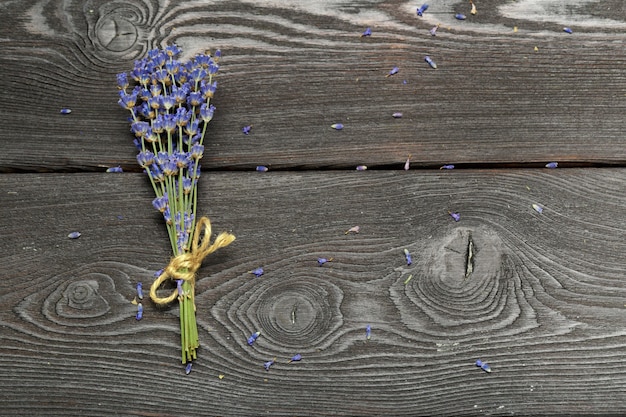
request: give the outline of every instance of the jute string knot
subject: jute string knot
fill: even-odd
[[[191,247],[189,251],[172,258],[161,274],[152,284],[150,290],[150,297],[157,305],[165,305],[175,300],[178,296],[178,290],[174,290],[168,297],[159,297],[156,292],[166,279],[181,280],[189,282],[193,288],[195,284],[195,273],[200,267],[205,257],[219,249],[228,245],[235,240],[235,236],[229,233],[225,232],[220,233],[211,244],[210,240],[212,231],[210,220],[206,217],[201,217],[197,223]],[[190,296],[193,297],[193,290]]]

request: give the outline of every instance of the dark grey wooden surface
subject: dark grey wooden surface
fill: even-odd
[[[434,1],[423,19],[414,15],[419,3],[389,1],[333,2],[31,1],[0,3],[0,84],[3,88],[0,166],[0,415],[84,416],[265,415],[619,415],[626,412],[626,282],[625,149],[624,144],[626,7],[620,1],[570,3],[563,1],[475,1],[479,13],[459,23],[453,13],[469,13],[468,2]],[[232,245],[208,257],[198,275],[197,298],[201,349],[190,376],[179,364],[178,307],[160,309],[145,301],[144,320],[135,321],[134,285],[141,280],[146,288],[171,255],[164,224],[151,205],[151,187],[136,166],[125,112],[116,105],[115,73],[126,70],[150,48],[174,42],[183,47],[186,55],[220,47],[224,55],[200,187],[200,212],[212,218],[215,231],[230,230],[238,237]],[[479,357],[493,366],[490,375],[473,365]],[[263,332],[252,348],[245,339],[257,329]],[[126,172],[108,175],[104,169],[120,164]],[[422,60],[426,53],[438,62],[435,71]],[[262,363],[276,357],[278,362],[266,373]],[[261,266],[266,274],[257,279],[248,272]],[[411,250],[413,265],[406,266],[403,249]],[[444,162],[457,164],[455,171],[438,170]],[[542,168],[549,160],[561,163],[557,170]],[[268,173],[253,172],[259,163],[271,167]],[[466,274],[470,241],[473,271]],[[300,363],[286,363],[296,353],[303,354]],[[394,65],[401,69],[394,77],[384,77]],[[242,135],[240,127],[252,124],[251,135]],[[461,220],[455,223],[447,211],[460,212]],[[66,238],[74,230],[83,233],[76,241]],[[346,125],[341,132],[329,127],[338,121]],[[441,22],[437,38],[427,31]],[[334,258],[319,268],[317,257]],[[371,340],[365,338],[365,326],[372,326]],[[401,169],[410,153],[411,170]],[[358,36],[369,25],[372,37]],[[358,224],[359,234],[344,234]]]

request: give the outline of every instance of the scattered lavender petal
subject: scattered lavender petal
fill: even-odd
[[[185,374],[188,375],[189,375],[192,369],[192,362],[188,362],[185,368]]]
[[[355,226],[349,229],[345,232],[346,235],[350,233],[354,233],[358,234],[360,230],[360,226]]]
[[[297,354],[293,356],[289,361],[289,363],[296,361],[300,361],[302,359],[302,355],[301,354]]]
[[[410,168],[410,154],[407,158],[407,159],[404,165],[404,170],[407,170],[407,172]]]
[[[367,166],[363,165],[360,165],[356,167],[356,170],[359,171],[363,171],[367,170]]]
[[[460,14],[456,14],[455,17],[458,20],[466,20],[466,15],[459,13]]]
[[[423,16],[423,14],[428,8],[429,7],[428,4],[423,4],[422,6],[417,9],[417,15],[419,16]]]
[[[69,114],[73,111],[71,109],[67,108],[62,108],[60,111],[61,114]]]
[[[460,219],[460,214],[456,212],[449,212],[449,214],[457,223]]]
[[[573,30],[572,29],[568,27],[564,27],[563,30],[565,32],[571,34],[573,33]]]
[[[487,363],[483,362],[480,359],[475,362],[475,364],[476,366],[481,368],[483,370],[488,373],[492,372],[491,368],[490,367]]]
[[[257,277],[257,278],[262,276],[264,273],[264,271],[262,267],[260,267],[255,269],[249,272],[253,274]]]
[[[137,296],[137,298],[141,300],[143,299],[143,295],[142,284],[141,282],[138,282],[136,286]]]
[[[322,257],[318,258],[318,264],[320,267],[324,265],[326,263],[332,261],[332,258],[328,259],[329,258],[320,258]]]
[[[429,30],[431,31],[429,31],[432,36],[436,36],[438,28],[439,28],[439,24],[434,26]]]
[[[138,303],[137,307],[136,320],[141,320],[143,316],[143,307],[141,303]]]
[[[398,112],[394,112],[392,115],[393,118],[402,118],[403,114],[404,113]]]
[[[425,56],[424,60],[432,67],[430,68],[436,69],[437,67],[436,63],[428,56]]]
[[[81,235],[81,233],[77,231],[75,231],[68,234],[68,238],[72,239],[76,239],[80,237]]]
[[[370,340],[371,336],[371,326],[368,324],[366,327],[365,332],[366,330],[366,339],[369,340]]]
[[[448,165],[444,165],[440,167],[440,169],[451,170],[455,168],[455,165],[451,165],[452,164]]]
[[[547,168],[553,169],[558,167],[558,162],[551,162],[547,164],[544,166]]]
[[[410,252],[405,247],[404,252],[405,256],[407,264],[407,265],[411,265],[412,264],[412,260]]]
[[[268,167],[264,166],[258,166],[254,169],[256,169],[256,171],[261,172],[266,172],[268,171]]]
[[[334,123],[336,124],[332,124],[331,127],[332,128],[336,130],[342,130],[344,126],[343,124],[339,123]]]
[[[266,371],[269,371],[271,366],[275,363],[275,360],[276,358],[273,359],[264,363],[264,367]]]
[[[370,27],[367,27],[363,33],[362,32],[361,37],[371,36],[372,32]]]
[[[246,126],[245,125],[242,129],[242,132],[246,135],[248,135],[250,133],[251,129],[252,126],[250,125]]]
[[[393,67],[386,76],[387,77],[392,76],[398,73],[399,69],[399,67]]]
[[[123,172],[123,169],[119,165],[116,167],[111,167],[106,170],[107,173],[119,173]]]
[[[257,332],[253,333],[247,340],[248,345],[252,346],[257,339],[259,337],[260,333],[258,330]]]
[[[543,207],[541,205],[537,204],[532,204],[532,208],[537,212],[541,214],[543,211]]]

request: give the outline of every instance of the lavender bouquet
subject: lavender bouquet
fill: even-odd
[[[221,55],[219,49],[212,57],[209,52],[197,55],[187,62],[179,62],[176,58],[182,50],[174,44],[162,50],[156,49],[150,50],[146,58],[136,61],[130,76],[134,85],[130,86],[128,73],[118,73],[119,104],[130,112],[131,131],[135,136],[134,142],[138,150],[137,161],[147,174],[156,196],[152,205],[163,214],[174,256],[150,287],[150,297],[157,305],[166,305],[178,298],[180,309],[182,363],[189,363],[196,358],[196,350],[199,346],[195,309],[194,291],[195,275],[205,257],[220,248],[228,245],[236,238],[231,234],[222,232],[211,242],[211,225],[208,218],[202,217],[196,223],[197,182],[200,176],[200,162],[204,149],[203,143],[207,127],[213,116],[215,108],[210,102],[218,84],[213,80],[219,68],[218,62]],[[159,288],[167,279],[176,280],[177,288],[169,296],[161,297],[156,293]]]

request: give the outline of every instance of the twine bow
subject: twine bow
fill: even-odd
[[[212,230],[210,220],[206,217],[201,217],[197,223],[191,247],[189,252],[185,252],[171,259],[170,263],[166,266],[161,274],[152,284],[150,290],[150,297],[157,305],[165,305],[175,300],[178,296],[178,291],[174,290],[168,297],[159,297],[156,292],[163,282],[168,279],[188,281],[193,288],[195,281],[195,273],[200,267],[205,257],[214,252],[218,249],[227,246],[235,240],[235,236],[227,232],[223,232],[218,235],[212,244],[210,241]]]

